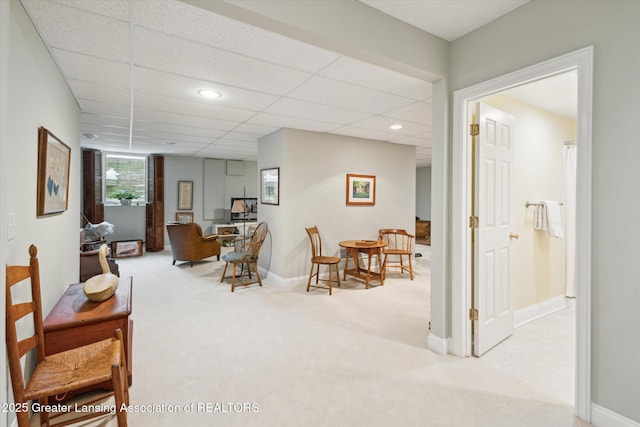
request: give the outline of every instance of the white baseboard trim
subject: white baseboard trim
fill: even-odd
[[[514,327],[517,328],[547,315],[560,310],[566,308],[565,295],[561,295],[541,302],[514,312]]]
[[[262,279],[264,280],[268,279],[271,285],[275,285],[280,288],[292,288],[301,284],[305,284],[309,276],[303,276],[288,278],[284,278],[260,266],[258,266],[259,271]]]
[[[433,333],[429,332],[427,340],[427,348],[435,353],[442,355],[446,355],[448,352],[448,339],[439,337],[434,335]]]
[[[598,427],[640,427],[640,423],[625,417],[602,406],[592,403],[591,406],[591,425]]]

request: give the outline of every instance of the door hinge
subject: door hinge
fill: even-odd
[[[479,226],[479,218],[476,216],[470,216],[469,219],[469,227],[472,228],[478,228]]]
[[[479,135],[479,124],[471,124],[470,127],[470,134],[471,136],[475,136]]]
[[[469,309],[469,319],[472,320],[478,320],[479,318],[478,310],[473,308]]]

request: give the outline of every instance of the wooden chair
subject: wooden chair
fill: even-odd
[[[104,415],[113,413],[107,405],[96,403],[114,394],[118,426],[122,427],[127,426],[127,412],[121,410],[123,404],[128,405],[129,401],[127,373],[122,333],[120,329],[114,330],[114,337],[78,348],[46,356],[45,351],[37,248],[31,244],[29,251],[31,257],[29,266],[6,266],[6,333],[7,353],[15,403],[21,410],[15,412],[19,427],[29,427],[28,401],[35,400],[39,401],[40,425],[61,426]],[[78,403],[77,407],[82,408],[83,404],[94,405],[97,409],[106,406],[106,410],[86,413],[74,411],[75,405],[62,405],[70,411],[50,415],[45,410],[51,397],[105,382],[110,383],[113,391],[89,402]],[[20,359],[35,348],[36,367],[26,385]],[[20,321],[20,331],[26,326],[20,319],[31,314],[33,324],[33,335],[25,338],[19,339],[16,323]],[[24,301],[29,293],[23,283],[30,279],[30,299],[26,302],[14,303],[12,297],[12,287],[15,295],[20,295],[19,300]],[[55,424],[49,424],[52,419],[70,412],[77,416],[70,420],[62,420]]]
[[[237,286],[244,286],[256,283],[262,286],[261,279],[258,270],[257,263],[260,250],[268,231],[268,227],[266,222],[259,223],[251,237],[239,238],[234,241],[234,251],[223,255],[222,258],[226,264],[220,282],[222,282],[227,278],[231,277],[231,290],[233,293],[236,285],[236,278],[248,276],[251,281],[238,283]],[[230,263],[233,267],[231,276],[226,276],[226,271]],[[254,281],[251,274],[251,266],[253,266],[256,277]],[[240,274],[236,274],[237,266],[241,265],[241,270]],[[245,264],[247,269],[246,273],[244,273],[244,268]]]
[[[316,281],[314,287],[323,288],[323,286],[319,286],[319,282],[327,282],[330,296],[332,293],[332,282],[333,284],[332,273],[333,268],[335,265],[336,280],[337,286],[340,287],[339,266],[340,258],[332,256],[322,256],[322,242],[318,229],[315,225],[314,227],[306,228],[306,230],[311,242],[312,255],[311,262],[312,263],[307,286],[307,293],[312,285],[311,284],[312,279],[315,275]],[[324,279],[319,279],[320,267],[322,265],[327,265],[329,268],[329,276],[328,280]],[[315,267],[316,271],[314,275],[313,271]]]
[[[383,250],[384,257],[383,261],[382,274],[386,278],[387,268],[400,268],[400,272],[408,271],[412,281],[414,277],[411,259],[413,247],[414,236],[410,234],[404,229],[379,229],[379,240],[383,241],[388,245]],[[403,263],[404,255],[408,257],[407,265]],[[388,256],[397,257],[397,260],[389,260]]]

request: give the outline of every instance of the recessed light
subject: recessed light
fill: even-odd
[[[169,145],[177,145],[177,143],[172,141],[167,141],[166,144]]]
[[[390,129],[393,130],[397,130],[402,129],[402,125],[400,124],[394,124],[390,126]]]
[[[210,99],[214,99],[220,97],[221,97],[221,93],[220,93],[216,91],[207,89],[203,89],[198,91],[198,94],[206,98]]]
[[[94,139],[98,138],[98,135],[90,133],[83,133],[83,136],[86,138],[91,140]]]

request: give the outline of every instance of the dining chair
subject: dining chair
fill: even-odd
[[[311,268],[308,280],[307,293],[310,290],[312,278],[316,278],[314,287],[325,288],[324,286],[320,286],[320,282],[326,282],[328,285],[329,295],[332,295],[332,286],[333,280],[332,271],[335,266],[336,283],[340,288],[339,267],[340,258],[333,256],[326,256],[322,255],[322,241],[317,227],[315,226],[305,229],[310,239],[311,243],[312,256],[311,261]],[[328,266],[329,272],[329,279],[319,279],[321,265],[325,265]],[[316,271],[314,275],[314,267]]]
[[[126,407],[129,403],[128,382],[122,332],[119,328],[114,331],[114,337],[73,349],[45,356],[45,346],[40,288],[39,265],[36,246],[31,245],[29,249],[30,261],[28,266],[15,265],[6,267],[6,334],[7,354],[15,404],[20,410],[16,411],[18,427],[26,427],[30,426],[28,407],[30,400],[37,400],[41,425],[61,426],[100,416],[114,414],[109,405],[97,404],[112,394],[115,398],[115,410],[118,426],[127,427],[127,416]],[[50,414],[47,409],[59,405],[49,405],[50,398],[88,387],[107,383],[112,391],[86,402],[79,402],[75,404],[63,405],[68,412],[61,411]],[[31,350],[35,350],[35,367],[29,379],[25,379],[21,362]],[[75,415],[72,420],[62,420],[52,425],[49,421],[66,414]],[[105,410],[86,413],[81,410],[87,405]],[[34,335],[19,338],[19,331],[26,331]],[[31,319],[33,329],[25,328],[27,319]],[[30,292],[25,282],[30,281]],[[14,303],[14,294],[20,302]],[[81,408],[77,413],[74,408]]]
[[[405,229],[379,229],[379,240],[383,241],[387,244],[383,249],[383,257],[382,275],[386,278],[387,268],[399,268],[401,273],[408,271],[412,281],[414,276],[411,259],[413,248],[414,235],[409,234]],[[402,261],[405,255],[408,259],[406,264]]]
[[[234,251],[223,255],[222,258],[225,262],[225,267],[220,282],[224,282],[224,280],[228,278],[225,274],[230,263],[232,265],[231,286],[231,292],[235,292],[236,278],[248,276],[250,280],[236,284],[240,286],[245,286],[256,283],[262,286],[262,282],[258,270],[257,264],[260,251],[268,232],[268,227],[266,222],[260,222],[251,237],[239,238],[234,241]],[[252,280],[251,267],[252,265],[256,276],[256,280]],[[235,273],[238,265],[242,266],[240,274]],[[246,274],[244,271],[244,266],[246,266]]]

